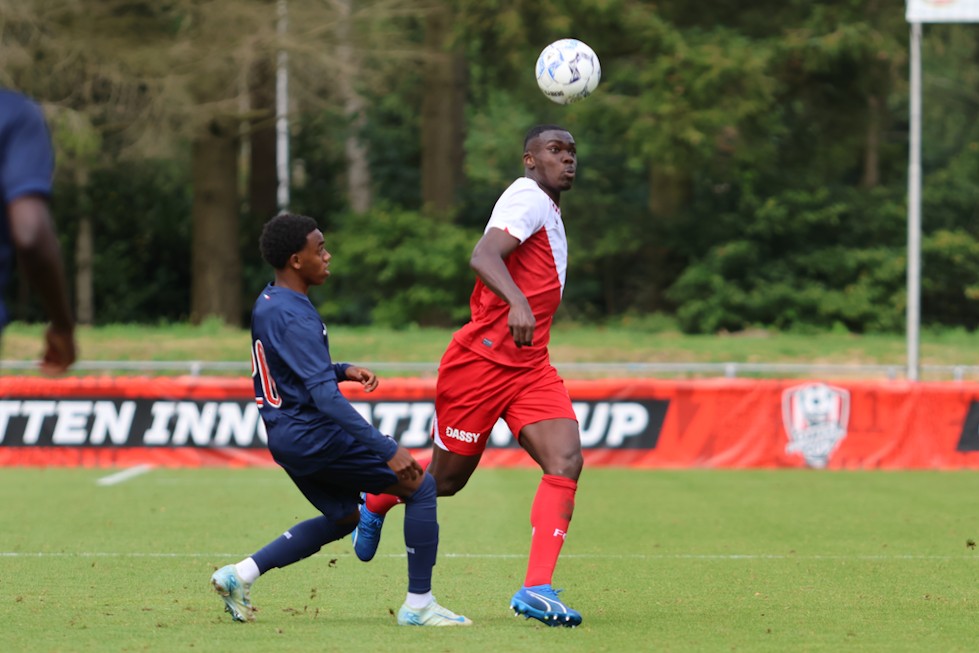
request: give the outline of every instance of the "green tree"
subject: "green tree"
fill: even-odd
[[[318,217],[337,244],[339,262],[351,251],[370,260],[380,279],[376,287],[359,286],[339,273],[332,297],[344,320],[392,323],[454,323],[472,281],[464,263],[500,192],[519,174],[522,134],[533,123],[552,122],[567,126],[579,140],[579,179],[562,201],[572,250],[564,312],[579,320],[657,311],[676,313],[685,329],[704,333],[750,326],[897,330],[903,327],[907,164],[907,27],[900,9],[879,1],[700,3],[626,0],[289,2],[289,34],[277,35],[274,0],[106,0],[94,4],[61,0],[0,0],[0,81],[41,98],[56,122],[65,236],[77,257],[79,312],[87,284],[93,289],[94,320],[153,316],[238,319],[267,273],[255,250],[257,229],[271,211],[270,66],[279,50],[289,53],[293,209]],[[974,26],[942,26],[925,29],[924,266],[924,323],[975,326],[974,251],[978,228],[979,56]],[[566,107],[551,103],[536,89],[531,66],[545,44],[567,36],[579,37],[599,52],[604,80],[589,100]],[[115,285],[132,294],[119,308],[101,296]],[[145,294],[129,281],[138,273],[151,280]],[[456,273],[459,287],[428,264]],[[126,277],[111,272],[110,252]],[[139,246],[116,247],[116,239],[130,239]],[[143,264],[168,268],[148,276]],[[78,144],[99,143],[93,156]],[[167,305],[143,301],[155,292]]]

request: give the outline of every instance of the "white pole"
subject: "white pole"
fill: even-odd
[[[921,109],[922,105],[921,76],[921,48],[922,26],[921,22],[912,22],[910,29],[910,114],[908,194],[907,297],[907,378],[911,381],[917,381],[919,377],[920,293],[921,279]]]
[[[288,26],[287,9],[287,0],[277,0],[277,13],[278,17],[277,30],[280,40],[280,48],[277,55],[276,86],[276,164],[278,185],[277,190],[277,204],[280,212],[287,212],[290,200],[288,100],[288,55],[282,44],[285,40]]]

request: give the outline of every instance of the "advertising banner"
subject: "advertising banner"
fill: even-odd
[[[612,379],[567,381],[578,422],[586,464],[666,468],[696,468],[931,469],[979,468],[979,382],[915,383],[899,381],[725,380]],[[162,378],[89,377],[64,379],[0,378],[0,465],[37,465],[122,466],[145,464],[169,466],[231,465],[273,465],[266,447],[267,436],[254,399],[250,380],[200,377]],[[340,385],[356,410],[378,428],[421,456],[431,445],[435,381],[431,379],[384,379],[377,391],[366,395],[357,383]],[[535,466],[501,420],[488,437],[484,464]]]

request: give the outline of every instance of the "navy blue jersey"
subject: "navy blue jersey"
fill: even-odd
[[[386,461],[397,451],[396,441],[383,435],[357,412],[339,390],[338,381],[345,379],[347,364],[334,364],[330,354],[326,327],[306,295],[269,284],[257,298],[252,315],[252,365],[256,400],[267,429],[269,449],[276,461],[292,474],[303,475],[315,473],[331,461],[340,459],[355,439]]]
[[[54,164],[54,157],[49,133],[40,108],[24,95],[0,88],[0,298],[9,281],[13,257],[7,210],[7,205],[17,198],[29,195],[40,195],[46,197],[50,196]],[[6,308],[0,299],[0,328],[9,320]]]

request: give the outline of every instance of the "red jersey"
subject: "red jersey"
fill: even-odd
[[[484,233],[495,227],[519,239],[520,243],[504,262],[513,280],[527,298],[536,320],[532,345],[518,348],[509,332],[507,321],[510,307],[478,278],[470,299],[471,321],[453,335],[455,341],[476,353],[500,364],[517,367],[532,367],[547,362],[550,327],[563,295],[567,265],[567,239],[559,208],[534,180],[525,177],[515,180],[498,199]]]

